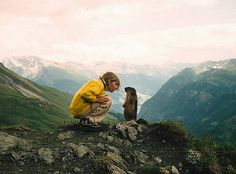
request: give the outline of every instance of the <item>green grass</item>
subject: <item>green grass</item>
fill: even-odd
[[[50,131],[57,128],[59,126],[63,125],[65,121],[69,121],[73,119],[69,115],[69,104],[72,98],[72,95],[49,87],[42,86],[21,77],[7,69],[1,66],[0,69],[0,75],[3,81],[0,85],[0,127],[8,127],[21,124],[33,129],[43,131]],[[16,85],[19,85],[24,88],[41,97],[42,98],[31,97],[27,97],[21,94],[17,89]]]

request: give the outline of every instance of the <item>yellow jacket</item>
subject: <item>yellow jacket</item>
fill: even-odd
[[[92,80],[88,82],[79,89],[74,96],[70,104],[70,113],[74,116],[79,116],[83,114],[89,109],[91,108],[91,104],[95,102],[97,97],[100,96],[105,96],[105,89],[106,89],[104,80],[103,79],[99,79],[97,80]]]

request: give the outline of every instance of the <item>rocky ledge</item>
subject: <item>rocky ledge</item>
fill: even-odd
[[[183,144],[179,145],[173,143],[170,139],[157,136],[159,131],[154,125],[150,126],[143,120],[137,122],[131,121],[116,124],[101,132],[84,132],[77,130],[77,125],[69,125],[59,129],[57,131],[44,134],[42,133],[25,129],[3,129],[0,133],[0,164],[1,168],[0,173],[37,173],[68,174],[76,173],[97,174],[101,173],[106,174],[124,174],[147,173],[151,171],[154,173],[173,174],[184,173],[189,173],[189,169],[185,166],[187,158],[183,150]]]

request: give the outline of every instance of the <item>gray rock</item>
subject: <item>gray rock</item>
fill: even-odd
[[[127,171],[127,174],[137,174],[131,171]]]
[[[110,143],[113,142],[114,138],[111,136],[107,136],[108,143],[109,141]]]
[[[178,169],[174,166],[171,166],[171,173],[174,174],[179,174],[179,173]]]
[[[99,136],[105,139],[107,139],[108,135],[108,133],[105,133],[101,132],[100,134],[99,132]]]
[[[118,131],[118,133],[119,131],[121,135],[125,138],[127,138],[127,136],[126,132],[127,126],[120,123],[119,122],[116,126],[116,128]]]
[[[78,157],[81,158],[85,155],[90,151],[89,148],[83,145],[81,145],[79,146],[72,143],[69,143],[69,147],[71,147],[75,152]]]
[[[28,151],[32,148],[31,147],[28,141],[25,140],[8,134],[9,133],[3,132],[0,131],[0,154],[6,154],[9,150],[17,147],[24,150]]]
[[[90,141],[94,141],[94,138],[92,137],[88,137],[89,142]]]
[[[127,121],[124,123],[128,126],[130,126],[134,127],[138,125],[138,123],[134,120],[129,120],[131,121]]]
[[[17,161],[21,159],[21,155],[17,154],[16,152],[12,151],[11,154],[13,158],[13,159]]]
[[[139,124],[137,128],[138,132],[140,132],[141,133],[146,131],[147,129],[147,127],[141,124]]]
[[[127,127],[128,135],[131,141],[132,140],[133,141],[137,139],[137,135],[138,133],[136,128],[132,127]]]
[[[120,150],[113,146],[108,146],[108,149],[117,154],[120,154]]]
[[[47,148],[40,148],[38,153],[41,159],[42,159],[48,164],[52,164],[54,161],[53,155],[53,151],[51,149]]]
[[[136,151],[135,149],[134,153],[139,162],[143,163],[143,164],[148,162],[148,158],[149,158],[147,155],[142,152]]]
[[[114,144],[121,145],[123,145],[124,141],[123,139],[117,137],[115,138],[114,139]]]
[[[98,143],[97,146],[98,147],[102,149],[103,150],[105,150],[105,148],[104,144]]]
[[[92,157],[92,159],[96,157],[94,156],[96,156],[94,152],[90,151],[88,152],[90,157],[91,159]]]
[[[68,159],[64,156],[63,158],[62,156],[62,161],[65,163],[67,160]]]
[[[81,173],[81,169],[77,167],[76,167],[72,170],[76,173]]]
[[[122,143],[125,145],[130,147],[134,145],[128,140],[126,140]]]
[[[110,174],[126,174],[126,172],[122,169],[115,165],[111,164],[108,166],[108,170],[112,173]]]
[[[59,134],[58,137],[58,138],[60,141],[64,141],[66,139],[73,138],[74,132],[70,131],[67,131],[69,132]]]
[[[124,161],[119,154],[111,152],[107,152],[107,155],[106,156],[112,160],[115,164],[124,168],[126,168],[125,162]]]
[[[154,160],[159,163],[159,164],[163,162],[163,160],[159,157],[155,157]]]

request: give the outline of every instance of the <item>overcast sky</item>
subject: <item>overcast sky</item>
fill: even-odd
[[[31,55],[53,60],[58,61],[68,60],[81,62],[102,61],[115,61],[134,62],[139,64],[148,63],[158,64],[170,61],[179,62],[199,62],[209,60],[216,60],[232,58],[236,58],[236,0],[118,0],[0,0],[0,57],[17,56],[26,56]]]

